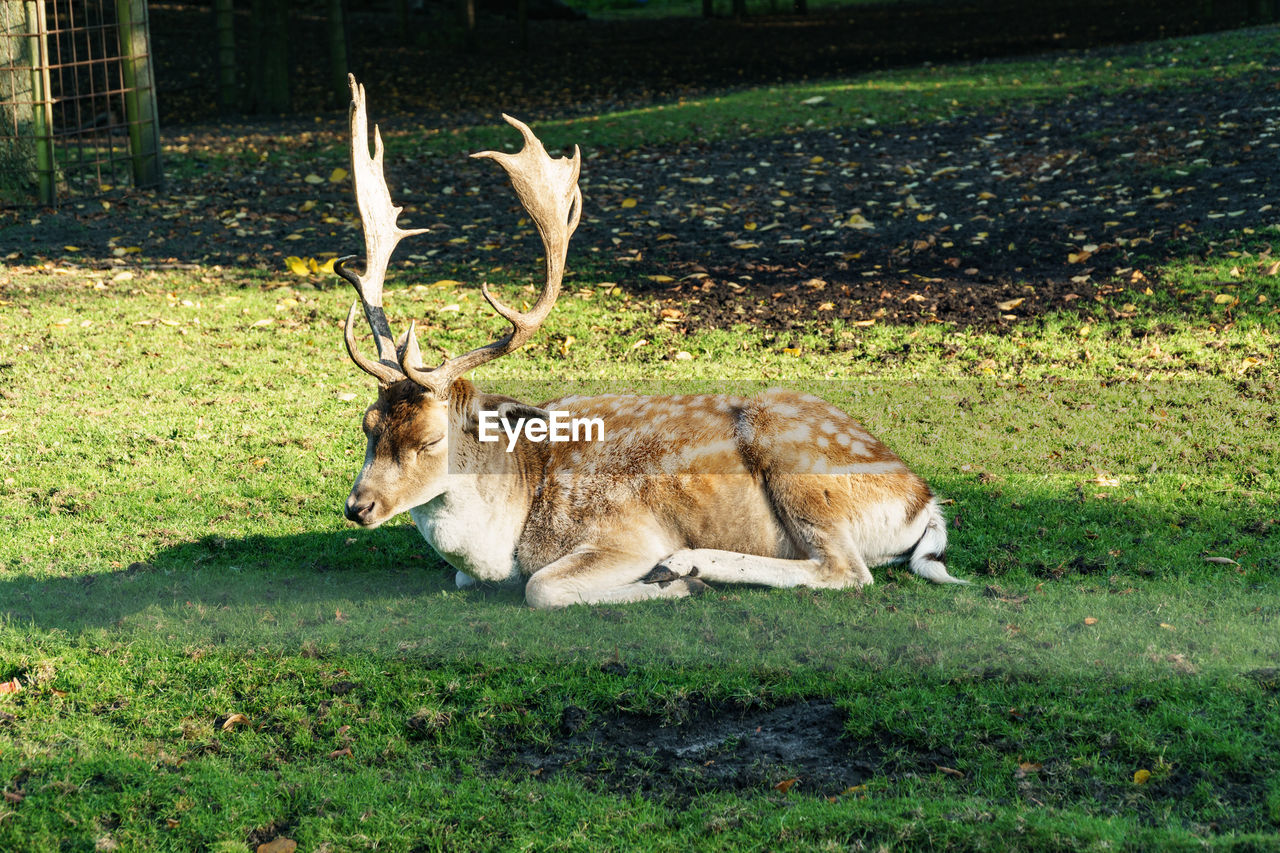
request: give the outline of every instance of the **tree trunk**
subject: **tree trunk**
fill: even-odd
[[[714,0],[702,0],[702,16],[705,18],[714,18]]]
[[[214,0],[214,11],[217,51],[216,55],[218,72],[218,99],[219,111],[226,116],[238,109],[239,101],[236,84],[237,75],[234,28],[234,0]]]
[[[251,29],[254,67],[250,83],[250,111],[258,113],[280,113],[289,110],[289,61],[288,57],[289,29],[289,0],[252,0]]]
[[[732,12],[734,17],[739,20],[745,19],[747,15],[746,8],[746,0],[732,0]]]
[[[26,4],[0,2],[0,202],[11,204],[31,203],[36,191],[36,144],[34,122],[34,90],[32,70],[34,63],[28,52],[30,39],[23,36],[28,33]]]
[[[794,0],[794,10],[797,15],[807,15],[807,0]]]
[[[54,205],[56,187],[47,62],[47,39],[43,32],[43,8],[39,2],[0,2],[0,53],[0,132],[0,201],[21,204],[37,203]]]
[[[344,13],[344,0],[328,0],[328,19],[330,79],[330,95],[335,106],[345,103],[349,99],[347,53],[347,36]]]
[[[459,0],[459,23],[468,34],[474,33],[476,26],[476,0]]]

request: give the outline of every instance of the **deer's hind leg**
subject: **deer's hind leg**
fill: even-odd
[[[756,555],[712,549],[684,549],[664,558],[644,579],[645,583],[658,584],[694,581],[746,584],[783,588],[797,587],[830,588],[860,587],[873,582],[870,573],[861,559],[847,560],[835,553],[820,553],[811,559],[794,559]]]
[[[873,582],[867,563],[852,539],[845,478],[822,475],[785,475],[766,479],[765,486],[776,519],[786,533],[786,543],[774,554],[762,555],[712,549],[689,549],[678,551],[665,558],[645,579],[649,582],[667,582],[683,577],[712,582],[739,583],[777,587],[847,588],[865,586]]]

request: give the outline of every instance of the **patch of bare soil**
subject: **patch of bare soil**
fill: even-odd
[[[803,701],[767,709],[693,702],[678,721],[661,716],[619,712],[592,718],[573,705],[564,710],[557,738],[550,747],[532,746],[517,747],[497,763],[497,769],[546,779],[565,773],[610,790],[633,791],[681,800],[709,791],[780,790],[835,797],[886,771],[886,750],[881,743],[859,743],[844,736],[846,714],[827,701]],[[948,761],[944,755],[916,755],[920,769],[933,772],[936,764]],[[905,771],[897,758],[891,770]]]

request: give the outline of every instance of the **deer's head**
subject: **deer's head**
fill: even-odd
[[[359,297],[349,312],[343,331],[347,349],[354,363],[379,381],[378,397],[365,413],[363,428],[367,441],[365,462],[345,504],[346,518],[372,528],[404,511],[432,500],[446,490],[451,450],[457,452],[456,431],[474,428],[477,399],[468,383],[459,381],[464,374],[525,344],[547,318],[559,294],[569,238],[579,222],[582,198],[577,183],[582,159],[576,147],[572,158],[551,158],[529,128],[514,118],[503,116],[524,138],[524,147],[515,154],[486,151],[471,156],[496,160],[507,172],[517,196],[539,232],[545,252],[545,285],[531,310],[521,313],[504,305],[482,284],[482,294],[495,311],[512,325],[506,336],[431,368],[425,368],[413,323],[397,342],[393,340],[381,301],[387,265],[399,240],[427,229],[403,230],[395,223],[402,208],[393,206],[383,173],[383,146],[378,129],[374,127],[374,154],[370,157],[364,89],[349,75],[352,98],[350,114],[352,175],[366,246],[364,272],[357,273],[345,266],[353,257],[337,260],[334,271],[354,286]],[[355,339],[356,316],[361,307],[375,339],[377,360],[361,355]]]

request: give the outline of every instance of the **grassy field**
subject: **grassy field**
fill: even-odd
[[[834,353],[813,333],[779,343],[737,328],[676,335],[642,301],[618,290],[608,263],[582,268],[537,342],[475,376],[484,387],[541,398],[579,387],[742,390],[782,384],[819,393],[855,414],[933,484],[952,519],[950,569],[973,586],[945,589],[884,568],[864,593],[720,588],[700,599],[534,613],[513,590],[460,591],[405,519],[369,533],[348,527],[339,511],[364,453],[357,421],[373,390],[342,352],[339,324],[350,296],[328,281],[248,270],[95,268],[66,260],[3,269],[0,284],[0,680],[20,688],[0,696],[0,849],[241,851],[285,837],[307,850],[1280,849],[1280,450],[1276,437],[1277,280],[1260,260],[1280,236],[1273,226],[1242,237],[1234,255],[1187,259],[1159,272],[1160,289],[1126,292],[1124,318],[1103,303],[998,330],[940,324],[836,329],[852,346]],[[1096,56],[887,73],[565,122],[566,137],[588,126],[613,147],[719,137],[746,120],[754,133],[783,133],[815,117],[800,101],[819,93],[837,104],[821,121],[893,123],[1025,99],[1063,99],[1105,84],[1107,62],[1135,86],[1177,85],[1185,73],[1230,78],[1260,70],[1257,31]],[[429,317],[433,343],[453,352],[490,340],[497,325],[468,286],[427,287],[401,276],[387,300],[392,318]],[[751,745],[780,708],[810,723],[780,760]],[[805,756],[835,749],[859,769],[850,777],[816,769]],[[399,135],[389,156],[443,153],[439,139]],[[449,137],[447,149],[483,147],[489,129]],[[621,726],[649,733],[626,749],[610,737]],[[749,721],[726,736],[723,720]]]

